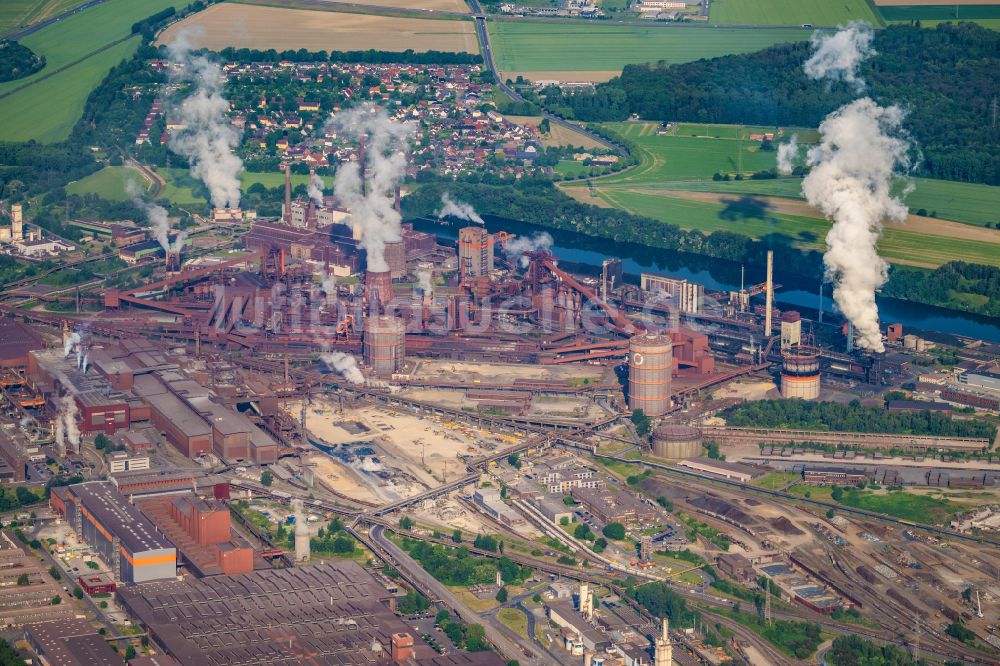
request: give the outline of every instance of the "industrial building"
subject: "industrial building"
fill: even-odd
[[[640,334],[632,337],[629,344],[629,361],[628,404],[633,411],[642,410],[647,416],[654,417],[664,415],[671,407],[671,380],[673,369],[673,340],[670,336],[654,334]]]
[[[63,592],[61,586],[52,580],[43,561],[33,554],[29,554],[16,537],[6,531],[0,533],[0,625],[24,626],[36,623],[72,618],[76,611],[69,604],[51,605],[51,599]],[[28,585],[18,584],[18,579],[25,574],[28,578]]]
[[[128,584],[173,579],[177,572],[177,554],[174,545],[134,506],[109,482],[94,481],[54,489],[49,500],[53,510],[62,515],[80,538],[96,550],[104,561],[111,567],[116,579]]]
[[[234,666],[252,661],[279,664],[312,663],[477,666],[501,666],[504,662],[493,652],[439,655],[424,641],[412,635],[412,629],[390,610],[392,595],[355,561],[336,561],[285,569],[272,569],[239,575],[142,584],[119,590],[120,600],[131,617],[148,632],[151,642],[183,663],[209,663],[219,666]]]
[[[107,642],[87,620],[80,618],[69,618],[32,625],[26,628],[24,634],[25,640],[44,666],[122,666],[124,660]]]
[[[656,510],[631,491],[618,487],[609,486],[601,489],[589,488],[573,488],[571,492],[573,499],[585,506],[590,513],[602,523],[619,523],[626,524],[633,523],[644,524],[655,520],[657,516]]]
[[[667,296],[673,306],[677,307],[680,313],[698,314],[703,311],[704,301],[704,286],[700,284],[691,282],[686,279],[672,278],[665,276],[647,273],[642,273],[640,277],[640,289],[650,293],[654,298]]]
[[[798,398],[806,400],[814,400],[819,397],[821,380],[819,354],[815,348],[796,346],[783,353],[780,380],[780,390],[783,398]]]
[[[802,343],[802,323],[800,314],[796,311],[787,311],[782,313],[780,327],[780,348],[784,352]]]
[[[764,472],[760,469],[737,463],[733,463],[702,457],[697,457],[681,461],[679,466],[707,474],[737,481],[741,483],[748,483],[757,477],[762,476]]]

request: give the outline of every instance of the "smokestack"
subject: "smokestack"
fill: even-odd
[[[396,212],[401,214],[401,200],[400,188],[399,184],[396,184],[394,192],[394,208]]]
[[[290,164],[285,164],[283,168],[285,178],[285,182],[283,220],[286,224],[290,224],[291,220],[291,194],[292,190],[291,185],[290,168]]]
[[[23,240],[23,209],[21,204],[15,204],[11,206],[12,232],[12,241],[18,241]]]
[[[773,285],[773,251],[768,250],[767,255],[766,295],[765,326],[765,337],[770,338],[772,334],[772,319],[773,297],[774,290]]]

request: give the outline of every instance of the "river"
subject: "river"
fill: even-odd
[[[737,263],[708,257],[595,238],[582,234],[543,228],[525,222],[484,215],[490,232],[504,230],[522,237],[545,231],[555,240],[550,250],[567,267],[583,273],[599,273],[603,259],[620,258],[628,281],[637,283],[641,272],[660,273],[702,284],[707,290],[730,291],[740,288],[741,266]],[[1000,320],[988,317],[890,298],[877,297],[880,315],[883,323],[902,323],[906,332],[946,341],[938,334],[943,334],[1000,343]],[[775,266],[774,281],[780,286],[775,295],[776,306],[783,309],[796,308],[806,317],[816,319],[820,304],[820,266],[815,276],[782,275],[781,266]],[[458,228],[468,223],[455,224],[427,218],[410,220],[418,230],[434,233],[444,239],[456,240]],[[745,282],[747,286],[765,282],[765,267],[761,265],[745,265]],[[822,309],[827,320],[838,319],[830,293],[830,285],[825,285]]]

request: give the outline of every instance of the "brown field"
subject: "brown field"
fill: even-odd
[[[515,79],[519,75],[530,81],[591,82],[598,83],[607,81],[621,74],[621,70],[595,70],[587,71],[565,70],[543,70],[541,71],[506,71],[502,73],[504,79]]]
[[[215,50],[227,47],[284,50],[304,48],[310,50],[367,50],[402,51],[408,49],[419,51],[434,50],[479,53],[473,22],[462,20],[413,19],[361,14],[276,8],[263,6],[223,3],[211,7],[171,26],[161,34],[158,43],[171,43],[179,31],[194,26],[201,28],[200,34],[190,35],[194,45]]]
[[[990,5],[997,4],[997,0],[953,0],[949,2],[942,0],[875,0],[875,4],[879,6],[910,6],[933,5]]]
[[[955,222],[910,214],[904,222],[886,221],[885,228],[905,230],[910,232],[996,244],[1000,244],[1000,234],[996,230]],[[765,201],[772,212],[809,217],[823,218],[821,213],[804,201],[775,197],[752,195],[754,199]],[[670,197],[706,203],[721,204],[727,199],[731,199],[732,195],[726,194],[695,192],[651,190],[636,189],[633,191],[656,195],[669,194]]]
[[[587,136],[554,123],[550,123],[550,134],[542,136],[542,143],[546,146],[562,146],[567,145],[580,146],[586,149],[600,148],[604,146]],[[508,115],[504,117],[510,121],[519,124],[529,123],[536,126],[541,122],[542,116],[514,116]]]
[[[462,0],[234,0],[241,4],[269,5],[287,8],[295,8],[325,11],[362,11],[367,7],[383,9],[435,12],[442,11],[464,13],[469,13],[469,6]]]

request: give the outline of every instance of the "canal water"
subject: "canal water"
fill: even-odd
[[[554,244],[550,249],[565,267],[585,273],[599,274],[603,260],[608,257],[621,259],[628,282],[637,282],[640,272],[650,272],[683,278],[704,285],[706,290],[729,291],[740,288],[741,264],[725,260],[597,238],[577,233],[543,228],[520,221],[484,215],[487,227],[492,232],[504,230],[522,237],[545,231],[553,237]],[[885,324],[898,322],[903,324],[904,331],[935,338],[934,332],[1000,343],[1000,320],[993,318],[878,296],[880,319]],[[804,316],[816,320],[820,307],[820,282],[823,267],[817,266],[817,275],[807,276],[783,274],[780,266],[775,266],[775,284],[783,285],[775,294],[776,305],[782,309],[798,309]],[[436,234],[443,239],[456,240],[458,228],[469,223],[452,223],[429,218],[410,219],[416,229]],[[745,268],[745,285],[761,284],[765,279],[765,266],[747,264]],[[825,321],[839,321],[839,316],[834,307],[829,285],[825,285],[822,303]]]

